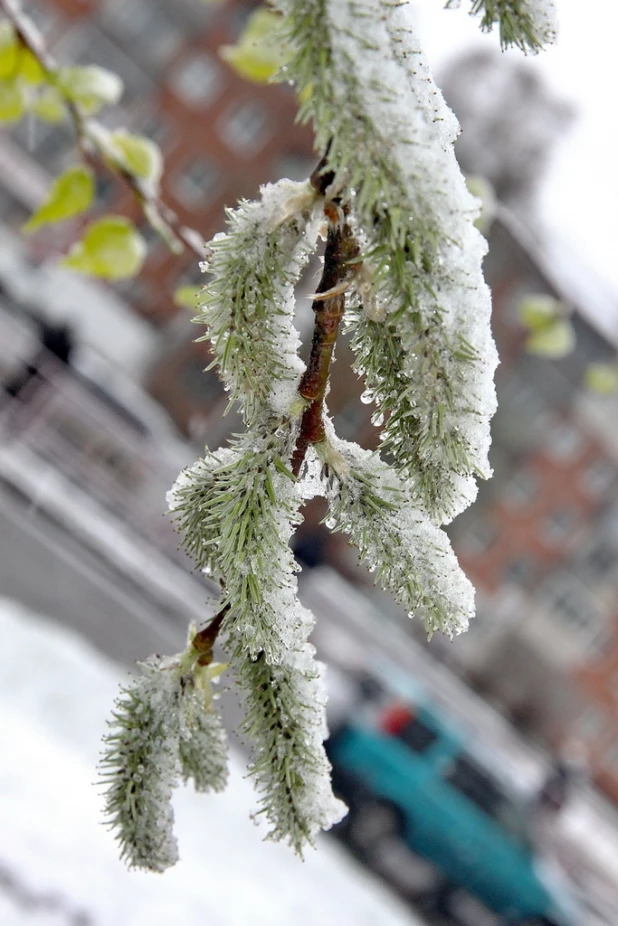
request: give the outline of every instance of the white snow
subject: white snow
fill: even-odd
[[[240,759],[234,758],[230,786],[224,794],[209,798],[181,788],[175,803],[181,863],[162,876],[127,871],[117,858],[117,848],[110,833],[99,822],[102,801],[93,784],[101,734],[123,672],[77,636],[29,613],[20,606],[0,598],[0,728],[3,744],[0,762],[0,874],[0,921],[8,926],[65,926],[81,912],[89,914],[91,926],[154,926],[182,922],[184,926],[302,926],[321,922],[326,926],[420,926],[419,922],[365,872],[353,865],[335,845],[319,839],[317,850],[302,864],[286,847],[262,842],[264,830],[254,826],[247,817],[258,803],[249,783],[242,778]],[[45,905],[45,895],[58,897],[58,909]],[[18,902],[19,893],[34,900],[30,905]]]

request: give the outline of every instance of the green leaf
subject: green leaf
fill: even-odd
[[[584,385],[590,390],[599,394],[606,395],[612,394],[618,391],[618,364],[600,363],[594,363],[589,365],[584,374]]]
[[[219,54],[230,66],[236,72],[247,79],[257,83],[267,83],[272,77],[289,59],[292,54],[281,38],[277,31],[281,21],[280,15],[261,7],[251,15],[241,36],[235,45],[222,46],[219,50]]]
[[[22,84],[17,80],[2,80],[0,83],[0,122],[16,122],[20,120],[24,114],[25,110],[25,93]]]
[[[24,226],[24,231],[31,232],[44,225],[51,224],[71,218],[85,211],[91,204],[95,195],[95,182],[93,173],[89,168],[83,165],[76,165],[69,168],[53,182],[47,198]]]
[[[46,75],[41,65],[32,53],[19,42],[13,27],[9,22],[3,20],[0,24],[0,79],[8,79],[22,77],[28,83],[37,84],[46,79]]]
[[[62,265],[82,273],[108,279],[120,279],[134,276],[140,271],[146,256],[146,242],[129,220],[121,216],[109,215],[93,222],[88,226],[82,239],[73,245],[68,255],[61,261]]]
[[[16,77],[18,73],[18,68],[17,57],[19,45],[12,25],[7,21],[0,21],[0,80]]]
[[[176,305],[180,307],[195,311],[197,307],[199,298],[203,290],[203,286],[195,285],[184,285],[177,288],[173,295],[173,300]]]
[[[65,118],[66,114],[66,107],[62,97],[56,88],[49,86],[44,86],[30,105],[30,110],[36,117],[45,122],[54,124],[62,122]]]
[[[119,76],[110,71],[95,65],[82,66],[76,66],[60,68],[56,75],[57,86],[67,99],[80,106],[84,114],[89,115],[96,113],[103,105],[115,105],[123,94],[123,83]]]
[[[549,326],[562,315],[563,308],[561,303],[552,296],[540,294],[535,294],[527,297],[522,300],[519,305],[519,315],[521,323],[531,331],[535,331],[540,330]]]
[[[146,180],[155,185],[159,183],[163,167],[163,158],[159,147],[147,137],[129,133],[124,129],[110,133],[107,146],[109,154],[123,170],[141,179]]]
[[[570,322],[565,319],[558,318],[541,328],[531,333],[526,340],[526,350],[531,353],[553,359],[559,359],[568,355],[574,348],[576,340],[575,332]]]

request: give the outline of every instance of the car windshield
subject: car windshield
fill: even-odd
[[[516,802],[493,776],[480,764],[468,755],[461,754],[447,767],[444,777],[450,784],[463,794],[481,810],[497,822],[520,842],[528,842],[528,816],[524,805]]]

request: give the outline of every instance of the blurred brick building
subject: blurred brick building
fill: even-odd
[[[615,334],[590,319],[597,297],[585,279],[574,278],[572,261],[551,257],[507,216],[494,223],[485,270],[494,294],[496,335],[503,361],[498,374],[499,408],[494,427],[494,479],[482,488],[478,503],[456,521],[451,531],[462,564],[478,588],[479,615],[469,632],[447,649],[452,666],[502,707],[524,730],[556,747],[570,736],[586,741],[597,782],[618,802],[618,399],[591,397],[580,386],[588,362],[615,356]],[[123,126],[156,139],[165,154],[164,196],[181,218],[207,238],[222,227],[224,206],[254,194],[259,184],[283,176],[306,178],[314,162],[310,132],[293,124],[296,107],[293,91],[285,86],[257,87],[238,78],[217,55],[218,46],[234,41],[256,3],[239,0],[218,3],[184,0],[39,0],[24,4],[47,34],[50,47],[60,61],[102,64],[121,75],[126,89],[122,104],[104,116],[110,126]],[[171,414],[180,431],[217,445],[234,426],[233,418],[220,419],[226,401],[214,372],[202,372],[210,359],[205,345],[192,343],[197,332],[184,310],[176,309],[170,296],[179,284],[200,279],[194,255],[173,256],[143,223],[151,248],[143,275],[120,288],[128,304],[159,333],[146,385]],[[49,182],[74,155],[70,127],[23,123],[0,142],[0,207],[4,223],[17,228],[41,198]],[[572,356],[556,362],[526,355],[516,309],[522,295],[532,292],[553,293],[573,306],[578,345]],[[340,436],[375,444],[376,436],[368,421],[371,409],[359,402],[361,386],[346,362],[348,348],[338,347],[330,401]],[[130,196],[109,177],[99,183],[101,208],[126,212],[142,223]],[[34,262],[56,255],[67,242],[57,230],[37,236],[31,245]],[[309,301],[303,323],[310,328]]]

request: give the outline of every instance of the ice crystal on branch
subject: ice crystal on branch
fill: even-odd
[[[178,860],[177,844],[172,831],[174,817],[171,802],[172,791],[179,773],[177,718],[179,702],[179,688],[171,673],[161,673],[154,664],[143,664],[144,675],[123,691],[117,702],[111,725],[113,730],[104,739],[105,752],[101,764],[103,779],[108,786],[106,797],[106,813],[120,843],[121,855],[131,867],[145,868],[162,872]]]
[[[359,551],[362,560],[376,575],[376,580],[405,606],[411,617],[417,613],[423,618],[429,634],[439,631],[452,635],[467,629],[468,622],[474,613],[474,592],[471,584],[460,569],[446,534],[431,521],[424,510],[413,505],[405,487],[395,472],[376,455],[349,443],[336,441],[333,448],[344,463],[336,468],[330,463],[332,474],[328,492],[329,504],[328,523],[331,528],[346,532]]]
[[[190,644],[184,653],[172,658],[152,657],[141,665],[142,675],[133,679],[130,685],[122,690],[109,723],[111,730],[103,739],[104,749],[100,765],[102,781],[106,788],[105,813],[121,847],[121,856],[130,866],[161,872],[177,862],[178,851],[173,829],[172,793],[180,778],[193,781],[197,791],[222,790],[227,780],[227,749],[225,733],[209,696],[208,678],[219,673],[220,669],[199,665],[200,653]]]
[[[333,796],[330,783],[330,766],[324,751],[323,742],[327,734],[325,715],[325,693],[321,677],[323,668],[314,658],[314,648],[306,643],[297,649],[290,649],[284,665],[269,665],[263,653],[255,660],[239,659],[236,670],[246,716],[241,729],[253,744],[250,772],[255,779],[262,803],[261,813],[265,815],[271,827],[267,838],[288,842],[300,856],[306,844],[313,844],[320,829],[328,829],[342,818],[346,810],[345,806]],[[306,631],[307,636],[313,624],[313,618],[304,608]]]
[[[316,195],[310,184],[285,181],[263,187],[261,201],[253,203],[242,202],[237,209],[228,211],[228,233],[216,236],[211,243],[212,252],[205,266],[212,276],[195,321],[208,326],[205,338],[211,341],[223,379],[231,393],[231,399],[240,403],[248,424],[260,413],[273,407],[280,412],[287,412],[286,403],[293,398],[304,366],[296,354],[300,341],[293,324],[294,306],[294,287],[316,243],[320,220],[315,208]]]
[[[496,23],[499,27],[501,47],[516,46],[525,52],[529,51],[536,53],[546,45],[555,41],[557,30],[557,15],[554,0],[474,0],[470,14],[481,16],[481,27],[486,31],[491,31]]]

